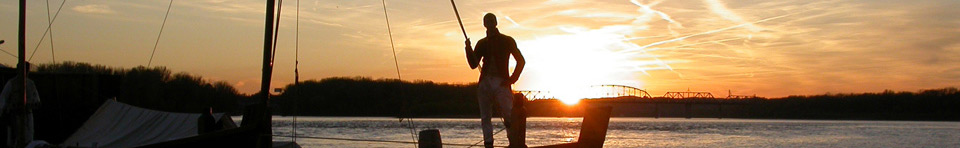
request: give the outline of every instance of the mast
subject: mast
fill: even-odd
[[[18,66],[26,66],[25,53],[25,29],[26,7],[26,0],[19,0],[19,14],[18,49]],[[26,89],[27,69],[24,67],[20,67],[20,73],[23,77],[22,86],[22,92],[24,109],[26,109],[27,97]]]
[[[262,130],[260,142],[260,147],[272,147],[272,132],[271,128],[272,126],[271,122],[272,118],[269,112],[269,98],[270,96],[269,91],[272,75],[273,66],[272,59],[273,55],[272,51],[274,23],[275,1],[273,0],[267,0],[266,3],[265,22],[265,26],[263,50],[263,54],[262,77],[260,95],[260,102],[263,106],[264,120],[262,124]]]
[[[21,94],[23,103],[20,109],[24,110],[19,114],[22,118],[26,118],[27,102],[27,73],[25,55],[25,29],[26,7],[26,0],[19,0],[19,7],[18,30],[18,67],[17,65],[19,75],[22,76],[20,83],[15,85],[21,85]],[[25,143],[20,143],[24,141],[7,141],[12,143],[17,146],[23,146],[20,144],[27,144]],[[27,135],[19,133],[9,135],[7,136],[18,137],[23,137]],[[23,126],[11,127],[14,128],[20,128],[20,130],[25,130]],[[22,103],[13,101],[11,103]],[[17,80],[15,78],[11,80]]]
[[[267,0],[266,9],[266,15],[263,51],[262,80],[260,95],[260,103],[264,105],[268,105],[269,97],[269,91],[272,74],[273,64],[271,60],[272,58],[272,48],[273,28],[274,26],[273,21],[274,17],[275,5],[274,0]]]

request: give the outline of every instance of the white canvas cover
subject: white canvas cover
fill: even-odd
[[[69,146],[73,146],[92,147],[93,146],[105,148],[122,148],[146,145],[189,137],[197,135],[198,127],[198,119],[202,114],[168,112],[146,109],[118,102],[114,100],[107,100],[78,130],[65,140],[62,145]],[[214,114],[215,119],[221,119],[222,113]]]

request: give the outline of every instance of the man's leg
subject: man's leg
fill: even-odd
[[[513,95],[512,91],[509,86],[499,86],[495,94],[494,98],[497,102],[500,109],[501,115],[503,116],[504,124],[510,124],[512,127],[507,127],[507,133],[509,141],[514,142],[516,137],[511,135],[513,135],[517,133],[512,126],[516,126],[513,121],[512,115],[513,103]],[[515,145],[519,143],[510,143],[510,145]]]
[[[477,95],[478,103],[480,108],[482,133],[484,142],[484,145],[488,147],[492,147],[494,142],[493,135],[493,129],[491,121],[492,111],[492,98],[488,88],[485,83],[490,83],[486,81],[482,80],[478,84]]]

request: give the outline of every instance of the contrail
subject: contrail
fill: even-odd
[[[661,48],[653,48],[646,51],[656,51],[662,49],[678,49],[680,48],[693,46],[705,44],[714,43],[718,43],[735,40],[744,39],[744,37],[734,37],[736,38],[731,38],[716,40],[701,42],[691,44],[687,44],[676,46]]]
[[[517,27],[521,26],[520,24],[515,21],[509,16],[504,16],[505,19],[514,24],[514,26],[518,26]]]
[[[681,26],[683,26],[677,22],[678,21],[673,20],[670,16],[666,14],[661,11],[655,10],[653,10],[650,6],[641,4],[638,2],[636,2],[635,0],[630,2],[634,2],[634,4],[640,7],[642,7],[640,8],[648,13],[652,13],[657,15],[662,19],[668,21],[669,23]]]
[[[642,11],[639,12],[643,12],[646,14],[654,14],[658,16],[662,19],[667,21],[672,25],[668,25],[667,28],[671,33],[672,34],[676,34],[676,31],[672,30],[674,25],[679,28],[683,28],[682,24],[674,20],[668,15],[667,14],[657,10],[650,8],[664,1],[660,0],[662,1],[656,1],[652,3],[648,4],[643,4],[636,0],[631,0],[630,2],[640,7]]]
[[[667,37],[669,36],[664,35],[660,35],[658,36],[651,36],[635,37],[625,38],[624,41],[636,40],[641,39],[656,38]]]
[[[648,51],[656,51],[656,49],[652,50],[650,48],[655,46],[662,45],[675,42],[684,40],[688,38],[697,36],[706,35],[729,30],[747,26],[758,23],[760,23],[781,18],[806,12],[807,11],[803,11],[776,16],[770,17],[752,22],[744,23],[728,27],[697,33],[687,35],[680,37],[675,38],[652,43],[646,45],[635,47],[620,52],[626,54],[630,52],[639,52],[646,55]],[[677,74],[680,78],[684,78],[682,73],[680,73],[675,70],[668,64],[657,57],[652,57],[658,65],[663,67],[668,70]],[[647,69],[642,69],[641,67],[640,71],[647,75],[650,75],[646,71]],[[630,41],[634,39],[626,39],[623,41]]]
[[[661,45],[674,42],[683,40],[692,37],[703,35],[711,34],[724,31],[742,27],[757,23],[760,23],[781,18],[801,13],[805,12],[807,11],[798,12],[771,17],[752,22],[746,23],[741,24],[723,28],[697,33],[691,34],[684,36],[672,39],[656,42],[645,45],[635,49],[624,51],[627,52],[640,51],[644,51],[648,48],[654,46]]]
[[[725,6],[725,4],[719,0],[704,0],[704,3],[706,3],[709,10],[725,19],[738,23],[742,23],[746,22],[743,18],[735,13]],[[763,30],[762,28],[752,25],[754,24],[749,24],[745,26],[747,27],[746,28],[752,31],[757,32]]]

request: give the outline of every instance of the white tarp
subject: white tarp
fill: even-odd
[[[105,148],[122,148],[146,145],[189,137],[197,135],[198,127],[198,119],[202,114],[180,113],[168,112],[153,110],[137,107],[112,100],[107,100],[76,132],[66,139],[62,145],[69,146],[93,147],[93,146]],[[214,114],[215,119],[221,119],[222,113]]]

